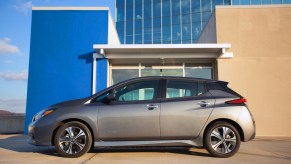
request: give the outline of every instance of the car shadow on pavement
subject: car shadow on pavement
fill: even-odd
[[[52,146],[37,146],[31,145],[27,143],[28,138],[26,135],[20,134],[18,135],[8,135],[2,135],[0,138],[0,148],[9,150],[17,152],[24,152],[37,153],[45,155],[60,157],[56,152],[54,147]],[[193,151],[193,149],[189,150],[189,148],[173,147],[166,147],[168,148],[162,147],[132,147],[130,148],[96,148],[92,149],[87,153],[126,153],[143,152],[147,152],[172,153],[186,155],[190,155],[206,157],[211,157],[208,153],[200,152],[198,148]]]
[[[10,135],[7,138],[8,135],[1,135],[0,142],[0,148],[9,150],[17,152],[26,152],[37,153],[47,155],[51,155],[58,156],[58,155],[55,150],[54,147],[50,146],[37,146],[31,145],[26,141],[28,141],[28,137],[26,135],[20,134],[18,135]]]
[[[144,153],[149,152],[156,153],[154,152],[161,153],[171,153],[185,155],[191,155],[205,157],[212,157],[210,154],[194,150],[201,150],[197,148],[193,150],[193,149],[181,147],[130,147],[128,148],[95,148],[90,150],[89,153],[136,153],[140,152]]]

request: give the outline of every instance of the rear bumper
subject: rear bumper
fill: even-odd
[[[254,133],[250,140],[254,139],[256,135],[255,131]]]
[[[250,112],[247,108],[248,107],[244,107],[241,111],[238,117],[237,122],[241,127],[243,131],[244,135],[244,137],[243,141],[248,141],[254,139],[256,135],[256,126],[255,121]]]

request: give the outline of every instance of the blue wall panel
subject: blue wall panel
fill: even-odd
[[[62,11],[34,10],[32,13],[32,20],[31,41],[29,65],[28,91],[27,96],[26,118],[25,125],[25,131],[27,134],[27,125],[31,122],[33,115],[42,109],[50,105],[60,102],[68,100],[86,97],[91,95],[92,75],[92,62],[93,44],[107,44],[108,32],[108,10],[101,11],[85,10]],[[106,87],[107,73],[107,59],[98,61],[98,67],[97,90]]]

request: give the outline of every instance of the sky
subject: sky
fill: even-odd
[[[31,10],[32,6],[90,6],[99,7],[103,6],[110,7],[111,15],[114,15],[114,0],[0,0],[0,110],[5,110],[18,113],[25,113],[27,88],[28,67],[29,61],[30,40],[31,24]]]

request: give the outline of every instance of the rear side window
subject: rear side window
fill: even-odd
[[[189,97],[198,96],[204,93],[205,91],[204,83],[195,81],[190,81],[172,80],[168,80],[166,91],[166,98],[176,98]]]

